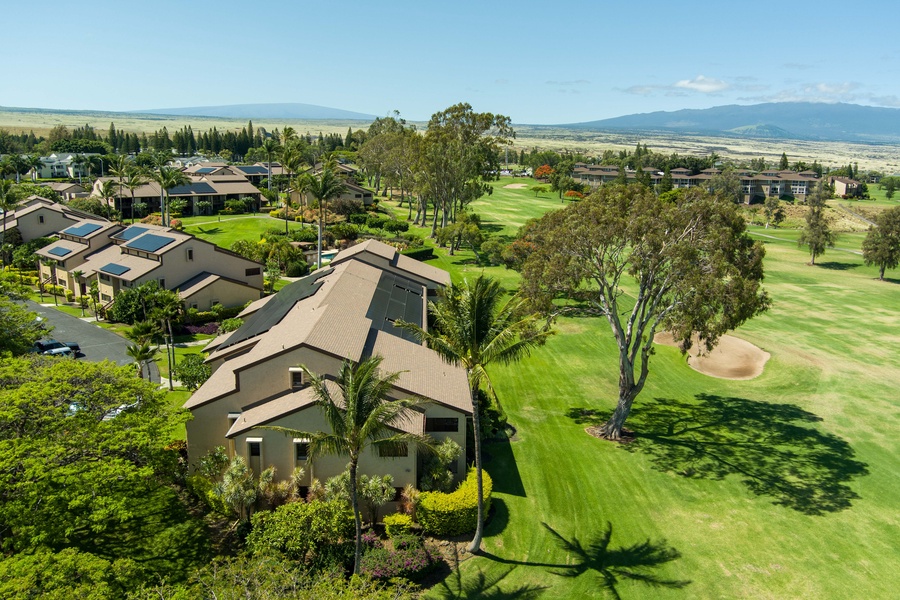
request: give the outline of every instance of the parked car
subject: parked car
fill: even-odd
[[[63,343],[53,339],[37,341],[34,346],[34,351],[46,355],[58,355],[75,357],[80,351],[80,347],[78,343],[70,342]]]

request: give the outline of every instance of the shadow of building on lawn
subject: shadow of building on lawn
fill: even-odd
[[[854,478],[868,474],[867,464],[854,459],[855,452],[847,442],[835,435],[822,432],[808,424],[818,422],[821,418],[794,405],[762,402],[739,398],[699,394],[696,402],[661,398],[635,404],[627,423],[637,433],[634,442],[623,446],[626,450],[647,455],[657,469],[691,478],[722,479],[729,475],[737,475],[745,486],[755,494],[773,497],[775,503],[808,515],[818,515],[847,509],[858,496],[847,484]],[[574,409],[569,413],[580,422],[593,416],[589,411]]]
[[[607,521],[606,528],[584,541],[577,537],[567,538],[542,521],[542,526],[548,531],[556,545],[566,553],[567,560],[565,564],[529,562],[505,559],[489,553],[482,553],[484,557],[499,563],[515,566],[543,567],[553,574],[561,577],[574,578],[590,573],[597,578],[599,586],[609,597],[620,599],[618,585],[624,581],[638,582],[649,586],[681,589],[689,585],[691,581],[667,579],[657,575],[653,572],[664,565],[680,558],[681,554],[664,541],[656,542],[649,540],[628,546],[612,547],[613,526]]]

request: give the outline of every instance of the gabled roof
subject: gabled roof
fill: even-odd
[[[344,250],[337,254],[329,265],[334,266],[352,258],[365,261],[365,253],[385,259],[396,268],[427,280],[439,285],[450,285],[450,276],[447,272],[399,253],[395,248],[375,240],[367,240]]]
[[[401,372],[397,387],[409,394],[421,396],[469,414],[473,411],[465,369],[444,363],[439,356],[393,325],[396,320],[403,319],[425,327],[427,290],[424,284],[403,277],[402,272],[384,269],[364,261],[365,253],[357,252],[345,256],[338,264],[314,273],[284,288],[249,316],[241,328],[224,340],[218,341],[207,361],[226,360],[184,406],[192,408],[237,391],[241,370],[256,367],[263,368],[271,357],[304,347],[341,359],[357,362],[376,353],[384,357],[383,370]],[[376,241],[367,248],[373,255],[392,257],[396,250]]]

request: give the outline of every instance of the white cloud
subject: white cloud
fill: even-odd
[[[717,79],[705,77],[704,75],[700,75],[691,80],[681,80],[675,83],[674,87],[698,92],[708,94],[718,93],[728,89],[730,85],[723,81]]]

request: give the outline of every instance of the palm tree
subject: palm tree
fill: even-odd
[[[0,208],[3,214],[3,223],[2,242],[5,247],[6,241],[6,220],[8,212],[15,210],[18,203],[18,198],[13,191],[13,181],[0,178]],[[0,261],[2,261],[2,267],[5,271],[6,263],[6,254],[5,249],[0,249]]]
[[[321,171],[318,176],[310,176],[307,180],[307,190],[317,199],[319,206],[319,216],[317,255],[317,269],[322,267],[322,234],[324,225],[326,206],[327,202],[340,196],[345,188],[344,182],[336,173],[334,160],[329,160],[323,164]]]
[[[279,143],[273,138],[268,138],[263,141],[261,148],[266,153],[267,159],[267,189],[271,192],[271,181],[272,177],[271,168],[272,158],[279,150]]]
[[[134,191],[139,188],[145,185],[149,180],[145,170],[136,164],[130,164],[126,170],[126,177],[120,186],[130,191],[131,201],[131,223],[133,224],[135,220],[135,202]]]
[[[139,368],[139,377],[143,380],[144,369],[151,361],[155,360],[154,356],[156,352],[151,346],[149,342],[144,342],[139,344],[129,345],[126,350],[128,356],[132,358],[137,364]],[[147,378],[150,379],[150,374],[148,368]]]
[[[401,373],[382,374],[379,369],[382,357],[372,356],[355,365],[349,360],[344,361],[335,382],[331,383],[301,366],[309,382],[331,432],[304,432],[282,428],[275,428],[291,436],[309,439],[308,454],[310,461],[320,455],[349,456],[350,495],[355,519],[356,540],[354,574],[359,574],[362,530],[357,483],[357,471],[360,458],[367,447],[399,450],[413,444],[424,452],[432,448],[429,436],[397,431],[410,416],[410,410],[423,404],[423,399],[388,400],[388,395]],[[334,397],[334,392],[339,392],[339,397]]]
[[[85,314],[86,303],[82,299],[84,290],[83,289],[83,285],[81,280],[84,275],[84,271],[79,269],[72,271],[73,284],[76,284],[77,286],[79,298],[79,303],[81,307],[82,313],[83,318]]]
[[[183,304],[177,293],[169,290],[160,290],[156,299],[154,311],[153,312],[154,318],[160,321],[164,336],[166,336],[166,350],[169,375],[169,387],[170,391],[174,389],[172,381],[173,377],[174,349],[170,346],[174,340],[172,326],[172,322],[178,318],[183,309]]]
[[[117,195],[117,191],[120,191],[120,185],[115,179],[107,179],[101,183],[99,192],[101,197],[102,197],[106,206],[107,219],[111,221],[111,216],[110,203],[114,204]]]
[[[153,180],[160,186],[161,194],[164,194],[164,202],[161,207],[163,218],[163,225],[169,226],[169,213],[168,206],[169,190],[182,185],[188,185],[191,180],[183,171],[173,167],[162,166],[152,176]]]
[[[73,167],[78,168],[78,174],[79,186],[82,182],[82,175],[86,165],[89,163],[88,157],[84,154],[78,154],[73,157],[71,161]],[[74,168],[73,171],[74,174]]]
[[[39,155],[27,155],[26,160],[27,164],[32,174],[32,181],[36,182],[39,170],[43,167],[43,163]]]
[[[15,173],[16,177],[16,184],[20,183],[20,175],[27,172],[30,167],[28,160],[20,154],[16,153],[8,155],[7,160],[10,166]]]
[[[454,284],[442,291],[439,301],[430,301],[427,307],[435,326],[427,330],[415,324],[399,321],[395,324],[412,332],[440,355],[445,362],[466,367],[473,404],[473,421],[476,471],[477,475],[478,514],[476,533],[468,551],[479,552],[483,533],[483,496],[480,410],[478,396],[481,385],[485,383],[491,396],[500,404],[486,369],[487,365],[495,363],[510,364],[528,355],[533,348],[541,344],[552,332],[547,328],[537,328],[537,314],[523,316],[523,300],[514,296],[501,306],[501,299],[504,293],[498,282],[481,274],[473,282],[465,281],[461,284]]]

